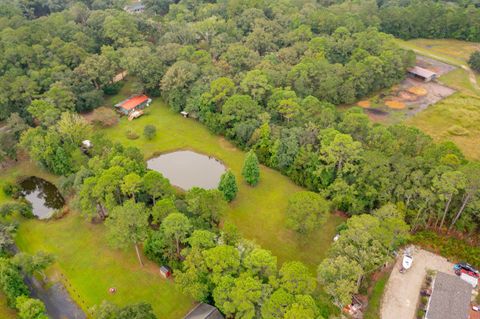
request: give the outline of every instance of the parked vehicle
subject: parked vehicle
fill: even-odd
[[[400,273],[404,273],[409,269],[410,269],[413,263],[413,259],[411,249],[410,247],[405,250],[402,262],[402,266],[400,270]]]
[[[461,275],[462,272],[467,274],[473,277],[479,278],[480,276],[480,272],[471,265],[467,263],[462,262],[454,265],[454,270],[457,275]]]

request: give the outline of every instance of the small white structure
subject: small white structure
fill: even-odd
[[[86,149],[90,149],[93,145],[91,141],[89,140],[86,140],[82,141],[82,148]]]
[[[474,289],[478,286],[478,277],[472,276],[464,272],[463,271],[460,275],[460,278],[471,285]]]
[[[339,237],[340,239],[340,234],[336,234],[333,239],[334,242],[338,241]]]
[[[184,116],[183,117],[187,118],[189,114],[189,113],[185,111],[181,111],[180,114]]]

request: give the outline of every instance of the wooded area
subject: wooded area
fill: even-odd
[[[165,100],[175,112],[185,111],[215,133],[226,137],[247,153],[242,177],[253,188],[261,181],[259,163],[278,170],[311,192],[299,192],[290,198],[286,214],[288,227],[303,237],[322,226],[329,211],[341,211],[350,217],[340,231],[342,237],[331,246],[328,257],[318,267],[318,283],[340,309],[351,301],[351,295],[357,293],[363,278],[385,263],[394,251],[409,239],[409,232],[424,229],[473,234],[480,232],[480,163],[468,160],[453,142],[434,143],[431,137],[415,128],[401,124],[386,126],[371,122],[361,108],[340,109],[336,106],[348,104],[400,82],[415,62],[415,53],[400,48],[393,38],[453,38],[480,42],[480,11],[473,1],[442,2],[432,1],[234,1],[144,1],[146,12],[132,15],[122,10],[127,1],[42,1],[10,0],[0,5],[0,162],[11,166],[24,151],[44,169],[61,177],[60,189],[72,199],[71,205],[92,220],[103,222],[111,247],[134,249],[141,264],[141,244],[147,257],[160,264],[167,264],[176,270],[175,281],[184,292],[199,301],[214,303],[226,316],[248,318],[327,318],[334,310],[316,300],[316,282],[306,265],[292,260],[278,267],[275,255],[242,237],[232,223],[220,226],[228,203],[234,200],[238,190],[236,177],[227,170],[217,191],[194,188],[184,193],[176,191],[161,174],[147,169],[141,150],[107,140],[99,127],[87,123],[82,114],[103,105],[105,95],[115,95],[125,82],[113,82],[114,75],[127,70],[133,93],[145,93]],[[152,316],[150,307],[141,304],[126,309],[104,303],[96,313],[126,313],[131,310]],[[148,140],[155,138],[156,128],[152,126],[143,131]],[[93,146],[88,152],[81,150],[82,141],[89,139]],[[1,267],[15,267],[6,259]],[[3,213],[12,216],[13,208]]]

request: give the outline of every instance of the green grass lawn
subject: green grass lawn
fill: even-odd
[[[478,146],[480,142],[480,127],[478,124],[480,120],[480,96],[471,96],[461,93],[455,93],[454,95],[428,108],[428,109],[407,121],[407,123],[418,127],[433,137],[436,141],[452,140],[460,147],[467,157],[474,159],[480,159],[480,150]]]
[[[389,278],[389,272],[385,273],[382,273],[379,278],[375,283],[373,287],[372,291],[369,297],[368,307],[364,313],[364,319],[380,319],[380,312],[381,302],[384,290],[387,282]]]
[[[14,183],[18,178],[31,176],[33,175],[37,176],[54,183],[58,180],[58,176],[52,175],[38,167],[36,164],[30,161],[20,161],[17,165],[4,169],[0,170],[0,204],[5,201],[11,200],[6,195],[3,190],[4,185],[9,182]]]
[[[104,233],[104,226],[91,224],[77,214],[72,214],[60,220],[50,221],[26,220],[21,223],[17,237],[17,244],[22,251],[33,253],[39,251],[46,251],[54,254],[57,260],[55,266],[50,269],[50,279],[63,281],[73,299],[85,310],[103,301],[107,300],[123,305],[144,301],[150,303],[159,318],[172,319],[181,318],[193,305],[193,301],[179,292],[172,281],[161,279],[157,266],[149,262],[143,267],[139,265],[133,248],[125,252],[112,249],[106,245],[106,239]],[[108,292],[110,287],[115,287],[117,291],[114,295]]]
[[[406,123],[417,127],[430,135],[437,141],[452,140],[459,146],[468,158],[480,160],[480,150],[478,146],[480,142],[480,128],[478,124],[480,119],[480,90],[474,87],[469,78],[469,73],[460,67],[467,65],[467,60],[473,51],[480,49],[480,43],[476,43],[454,40],[440,40],[418,39],[409,41],[397,40],[402,47],[414,50],[420,54],[458,66],[459,68],[440,77],[439,81],[457,90],[458,92],[428,108],[424,111],[407,120]]]
[[[60,220],[46,222],[37,220],[21,220],[20,227],[16,237],[17,244],[22,251],[33,253],[41,250],[55,254],[57,262],[49,269],[50,280],[63,282],[74,300],[86,311],[103,300],[109,300],[122,305],[143,301],[150,302],[159,318],[173,319],[182,317],[193,305],[193,301],[179,292],[171,281],[166,281],[160,278],[157,267],[152,263],[148,263],[143,268],[139,266],[133,248],[126,252],[111,249],[106,242],[103,225],[94,225],[88,222],[77,214],[72,214]],[[47,173],[31,162],[25,161],[14,167],[0,171],[0,204],[10,199],[3,192],[3,185],[7,182],[14,182],[18,177],[35,175],[55,183],[59,177]],[[0,294],[0,318],[15,318],[15,313],[6,306],[4,298]],[[116,287],[118,292],[112,295],[107,292],[110,287]]]
[[[167,152],[179,149],[190,149],[213,156],[220,160],[233,171],[239,184],[239,192],[236,200],[232,203],[226,219],[236,224],[243,236],[256,242],[264,248],[271,250],[278,258],[280,262],[288,260],[299,260],[306,263],[313,271],[324,257],[335,233],[335,228],[342,222],[342,218],[331,215],[326,224],[308,238],[301,238],[293,232],[285,228],[285,210],[288,198],[292,193],[302,190],[286,177],[274,170],[261,166],[261,182],[253,188],[244,183],[241,174],[245,153],[239,150],[226,140],[209,132],[202,124],[192,119],[186,119],[170,110],[160,99],[154,99],[153,103],[146,111],[146,115],[133,121],[128,121],[123,117],[118,125],[105,130],[105,134],[110,138],[126,145],[136,146],[142,149],[147,158],[161,152]],[[150,142],[143,137],[143,130],[146,124],[154,124],[157,128],[157,136]],[[125,133],[130,130],[134,131],[141,137],[135,140],[128,140]],[[115,102],[124,98],[117,95]]]
[[[456,66],[465,65],[471,53],[477,50],[480,50],[480,43],[462,41],[451,39],[416,39],[407,41],[396,39],[397,43],[404,48],[413,50],[419,53],[442,61]]]

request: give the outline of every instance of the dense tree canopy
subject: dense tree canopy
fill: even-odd
[[[241,174],[249,185],[256,186],[260,179],[260,163],[278,170],[309,191],[293,194],[285,214],[287,226],[304,235],[320,228],[330,210],[340,210],[350,216],[325,261],[318,266],[318,281],[339,308],[350,302],[364,276],[379,268],[408,237],[408,231],[426,227],[475,233],[479,231],[480,169],[478,162],[468,161],[452,142],[437,143],[417,129],[400,124],[388,126],[372,123],[359,107],[340,112],[335,106],[351,103],[400,82],[415,59],[413,52],[400,49],[392,35],[407,39],[417,37],[436,38],[449,37],[473,41],[480,41],[480,17],[474,1],[365,0],[285,1],[195,1],[145,0],[146,12],[140,16],[123,12],[124,0],[35,1],[3,1],[0,5],[0,159],[1,163],[17,160],[20,148],[51,173],[62,175],[62,185],[74,198],[72,202],[84,215],[105,223],[107,236],[114,247],[135,247],[140,260],[141,243],[148,258],[176,269],[175,282],[196,300],[213,303],[228,317],[249,318],[322,318],[313,295],[317,283],[304,264],[288,260],[278,269],[276,256],[241,237],[233,224],[221,222],[237,191],[235,176],[229,170],[222,178],[218,191],[194,188],[179,195],[163,175],[147,169],[142,152],[110,142],[94,131],[79,113],[90,111],[104,103],[104,95],[115,94],[123,84],[113,82],[115,75],[126,70],[132,82],[130,94],[143,93],[163,98],[176,112],[184,110],[215,133],[223,135],[248,154]],[[0,285],[10,303],[22,313],[42,316],[43,308],[36,301],[17,297],[29,294],[18,270],[41,273],[52,260],[51,255],[20,255],[12,260],[0,259]],[[105,302],[94,311],[94,318],[154,318],[150,305],[140,304],[122,308]],[[11,244],[11,226],[0,228],[2,250]],[[144,128],[145,139],[155,139],[156,129],[151,125]],[[81,142],[89,138],[94,146],[86,152],[81,150]],[[477,54],[470,59],[471,68],[476,70]],[[8,206],[6,210],[25,208]]]

